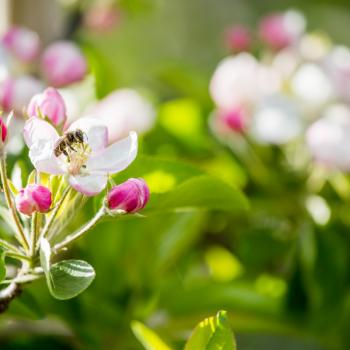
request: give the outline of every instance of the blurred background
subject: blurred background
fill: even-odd
[[[118,182],[129,177],[144,176],[151,189],[151,196],[177,192],[182,201],[180,206],[169,200],[159,203],[142,218],[134,217],[101,224],[68,254],[86,259],[95,267],[97,276],[90,288],[78,297],[65,302],[53,300],[43,281],[31,283],[0,317],[0,349],[143,349],[130,329],[131,320],[140,320],[154,330],[174,349],[182,349],[191,331],[199,321],[221,309],[227,310],[240,350],[260,349],[337,350],[349,348],[350,334],[350,182],[347,173],[350,169],[350,54],[349,45],[350,4],[347,0],[279,1],[227,0],[121,0],[117,1],[41,0],[0,0],[0,35],[16,24],[38,33],[42,50],[56,40],[72,40],[80,47],[88,63],[89,73],[82,81],[61,88],[72,122],[97,104],[107,116],[119,118],[112,132],[119,135],[126,128],[136,128],[142,134],[139,159],[127,172],[119,175]],[[188,194],[181,185],[202,173],[208,174],[221,183],[242,190],[249,202],[249,210],[229,206],[213,184],[196,184]],[[19,64],[0,51],[0,82],[26,75],[44,82],[40,72],[34,63]],[[26,152],[17,140],[10,158],[12,165]],[[84,207],[77,220],[89,217],[94,210],[93,203]],[[135,115],[136,120],[132,126],[125,126]],[[20,89],[29,93],[30,88],[26,85]]]

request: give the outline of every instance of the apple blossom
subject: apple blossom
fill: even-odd
[[[277,13],[269,15],[263,18],[259,26],[259,33],[260,37],[266,44],[272,48],[277,50],[282,49],[295,43],[300,37],[304,31],[305,27],[305,20],[303,16],[298,12],[294,11],[288,11],[284,13]]]
[[[227,28],[225,32],[225,38],[226,44],[228,48],[235,52],[243,51],[247,51],[251,48],[252,40],[251,35],[248,29],[244,26],[240,25],[238,25]]]
[[[246,111],[242,108],[237,107],[226,111],[218,111],[217,113],[217,117],[224,126],[230,130],[236,132],[243,132],[246,126],[247,122],[247,115]]]
[[[38,34],[26,28],[22,27],[14,26],[7,31],[3,36],[1,42],[6,48],[10,52],[18,59],[24,62],[30,62],[34,60],[38,56],[40,49],[40,40]]]
[[[25,141],[29,149],[29,156],[36,169],[40,172],[52,174],[67,174],[70,185],[76,190],[88,196],[94,195],[102,191],[106,186],[109,174],[113,174],[124,169],[135,159],[137,152],[137,136],[135,132],[130,132],[129,136],[119,141],[108,146],[108,130],[106,125],[100,120],[96,118],[83,118],[78,120],[71,125],[68,131],[72,131],[81,130],[84,134],[84,142],[67,148],[67,155],[63,154],[56,156],[54,151],[56,146],[60,139],[59,135],[54,127],[45,121],[36,117],[32,117],[25,124],[23,133]]]
[[[63,125],[66,119],[66,110],[65,103],[61,95],[55,88],[49,87],[43,93],[35,95],[32,98],[27,109],[28,116],[35,116],[39,117],[41,113],[53,122],[54,126]]]
[[[332,85],[339,96],[349,102],[350,100],[350,49],[344,46],[335,46],[324,59],[323,66],[327,75],[330,79]]]
[[[308,107],[313,108],[318,108],[329,102],[334,95],[334,90],[332,86],[331,82],[329,78],[322,68],[318,65],[314,63],[305,63],[300,65],[291,80],[291,90],[294,95],[302,102]]]
[[[268,144],[283,144],[298,136],[302,130],[302,122],[300,110],[295,103],[285,96],[281,95],[274,95],[276,96],[271,96],[263,100],[256,110],[251,121],[250,133],[258,142]]]
[[[219,64],[214,73],[210,83],[210,92],[214,101],[219,108],[226,109],[230,109],[242,104],[252,103],[256,100],[258,92],[257,90],[256,77],[258,69],[258,63],[254,57],[248,53],[240,53],[240,54],[223,59]]]
[[[113,92],[88,110],[89,115],[98,115],[101,120],[108,126],[109,143],[114,142],[126,136],[133,130],[141,134],[146,132],[152,128],[155,122],[155,118],[156,114],[154,109],[150,102],[149,102],[136,91],[131,89],[121,89]]]
[[[17,210],[23,214],[30,216],[36,211],[41,213],[45,213],[50,209],[52,202],[52,195],[50,191],[47,187],[40,185],[34,184],[30,184],[24,188],[19,191],[15,198],[15,202],[16,204]]]
[[[306,142],[312,155],[316,161],[330,167],[336,167],[344,171],[350,171],[350,109],[347,105],[341,104],[335,104],[327,108],[321,118],[312,124],[308,129],[306,135]]]
[[[84,21],[85,26],[91,30],[99,31],[102,32],[106,32],[111,30],[116,27],[116,26],[120,21],[120,17],[121,15],[118,9],[111,5],[103,5],[99,4],[91,7],[85,12]]]
[[[49,84],[55,87],[60,87],[74,83],[82,80],[86,74],[87,70],[87,64],[86,60],[78,46],[71,42],[67,41],[60,41],[52,44],[44,51],[41,64],[43,73]]]
[[[138,211],[144,208],[147,203],[149,199],[149,189],[147,185],[143,179],[130,178],[122,184],[115,186],[110,190],[107,196],[107,204],[109,209],[114,210],[122,210],[128,213],[133,213]]]

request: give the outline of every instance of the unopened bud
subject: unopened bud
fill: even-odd
[[[149,189],[147,185],[143,179],[130,178],[125,182],[112,188],[108,194],[107,199],[108,208],[112,210],[122,210],[128,213],[133,213],[138,211],[144,208],[148,201],[150,196]]]
[[[251,48],[252,40],[251,35],[249,31],[245,26],[240,25],[238,26],[229,27],[225,32],[225,39],[227,47],[234,52],[247,51]]]
[[[24,214],[29,216],[36,212],[45,213],[50,209],[52,202],[52,195],[50,191],[47,187],[40,185],[35,184],[31,184],[20,190],[15,199],[16,206],[18,211]]]
[[[82,80],[87,72],[87,63],[80,49],[74,44],[68,41],[62,41],[51,44],[45,51],[42,60],[42,71],[49,84],[55,87],[60,87],[74,83]]]
[[[16,58],[24,62],[30,62],[34,60],[39,55],[40,47],[40,40],[38,34],[26,28],[16,26],[9,29],[4,35],[2,39],[2,43],[8,51],[12,53]]]
[[[2,143],[4,143],[6,139],[7,135],[7,129],[6,125],[2,119],[1,117],[0,119],[0,123],[1,137]]]
[[[54,125],[62,125],[66,120],[66,108],[65,103],[62,97],[56,89],[49,87],[43,93],[33,96],[31,100],[27,109],[27,112],[30,117],[34,116],[39,117],[39,113],[49,118]]]

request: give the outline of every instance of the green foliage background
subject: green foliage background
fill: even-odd
[[[259,17],[268,12],[294,7],[305,12],[310,28],[326,31],[339,43],[350,43],[347,27],[350,19],[350,9],[347,1],[303,1],[124,0],[119,3],[125,14],[116,32],[101,35],[81,28],[74,35],[85,51],[96,79],[98,96],[103,97],[115,88],[128,86],[139,89],[153,100],[159,110],[156,128],[142,139],[140,158],[126,171],[118,175],[116,181],[139,176],[145,177],[152,189],[152,198],[142,217],[130,217],[102,223],[67,254],[67,258],[82,258],[95,267],[96,277],[91,286],[77,298],[67,301],[55,301],[47,291],[44,280],[32,284],[11,305],[8,313],[0,316],[0,349],[143,349],[129,327],[134,320],[139,320],[157,332],[165,342],[175,349],[182,349],[190,332],[199,321],[221,309],[226,310],[237,337],[238,350],[297,349],[304,350],[347,349],[350,331],[349,276],[349,198],[340,198],[330,184],[323,191],[334,209],[332,219],[326,227],[315,226],[302,204],[305,198],[304,175],[283,167],[282,157],[277,149],[259,149],[262,161],[250,168],[214,139],[208,130],[207,119],[212,107],[208,92],[208,82],[217,62],[227,53],[222,42],[222,32],[227,25],[239,21],[255,27]],[[95,210],[94,202],[89,204],[76,222],[88,219]],[[238,189],[243,189],[249,200],[249,205]]]

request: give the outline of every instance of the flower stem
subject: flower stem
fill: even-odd
[[[0,240],[0,246],[1,246],[12,252],[20,254],[22,254],[22,252],[15,246],[5,240],[1,239]]]
[[[62,195],[59,201],[56,205],[51,214],[48,220],[45,225],[44,229],[42,230],[40,238],[42,238],[46,237],[49,232],[58,213],[58,212],[71,189],[71,187],[69,186],[67,186]]]
[[[20,253],[16,253],[11,251],[7,251],[9,252],[6,252],[6,256],[11,257],[15,259],[23,261],[23,260],[28,261],[32,260],[27,256]]]
[[[104,206],[103,205],[93,218],[82,227],[81,228],[70,235],[69,235],[62,241],[54,246],[52,250],[55,254],[56,253],[68,245],[72,243],[80,238],[87,232],[95,226],[106,214],[106,210]]]
[[[24,247],[26,251],[29,251],[29,243],[23,228],[19,217],[13,202],[10,191],[7,178],[6,163],[5,157],[3,155],[0,160],[0,172],[5,198],[8,208],[9,208],[13,218],[18,231],[16,236],[18,240],[22,245]]]

